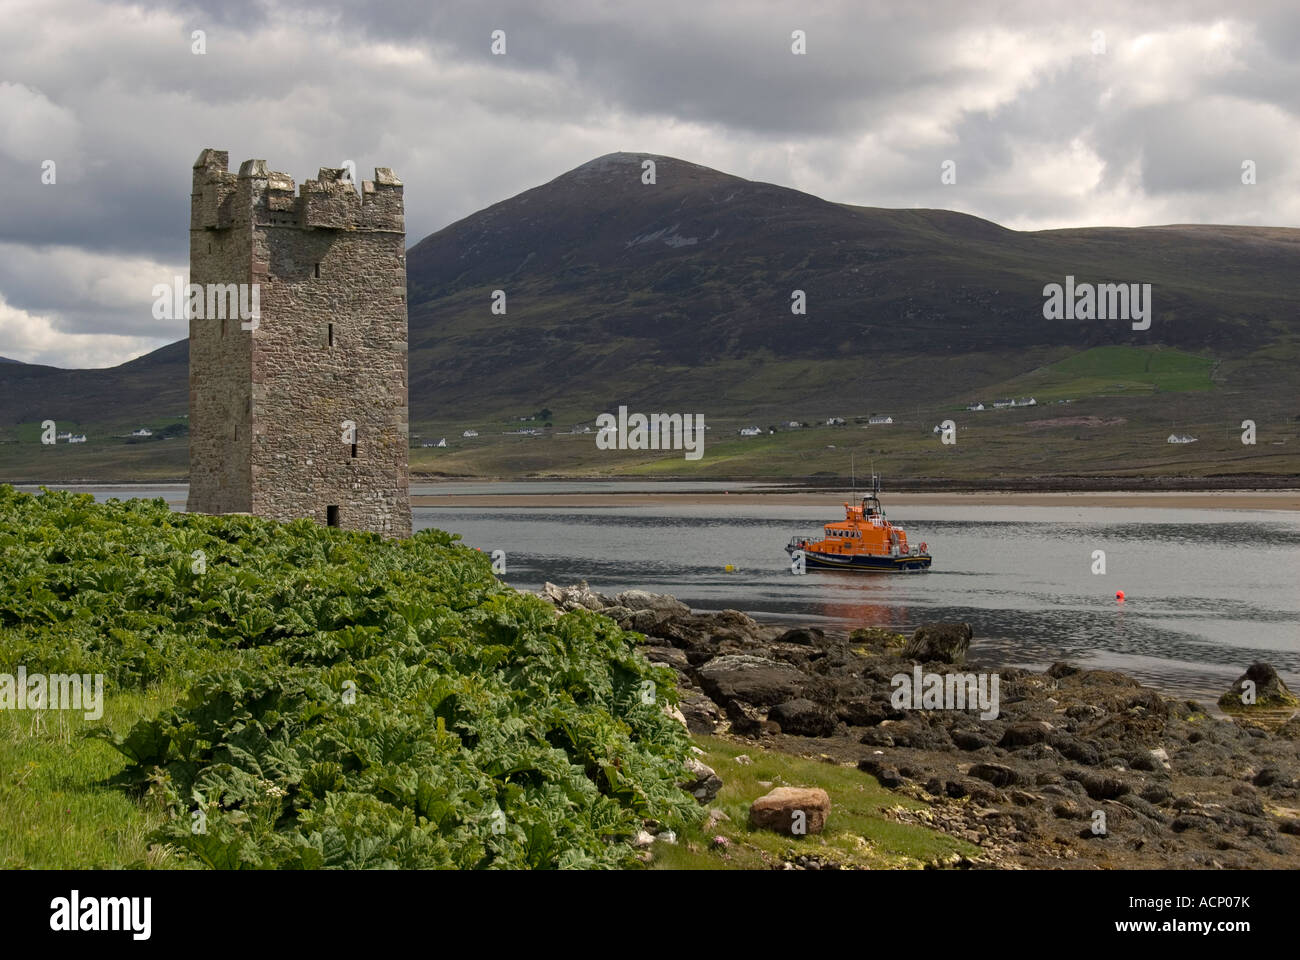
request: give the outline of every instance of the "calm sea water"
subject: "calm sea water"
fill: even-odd
[[[1256,658],[1272,663],[1294,689],[1300,689],[1300,512],[1200,511],[1154,508],[913,506],[892,508],[884,496],[889,519],[906,526],[911,542],[927,541],[935,560],[930,573],[905,575],[816,572],[793,576],[783,546],[793,534],[814,532],[841,512],[785,505],[501,508],[414,508],[414,528],[438,527],[460,534],[470,546],[507,551],[506,582],[533,591],[547,581],[568,585],[582,579],[606,593],[635,588],[670,593],[697,609],[737,608],[769,621],[841,626],[880,625],[907,632],[924,622],[951,618],[972,623],[976,638],[969,661],[976,666],[1042,666],[1060,659],[1123,670],[1167,691],[1200,697],[1216,696]],[[478,493],[744,489],[740,484],[574,483],[415,485],[413,493]],[[81,487],[104,500],[106,496],[162,496],[183,510],[185,487]],[[1092,574],[1095,550],[1105,551],[1106,575]],[[1128,599],[1120,605],[1113,595],[1122,588]]]

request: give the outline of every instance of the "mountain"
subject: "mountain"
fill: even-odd
[[[907,412],[917,445],[888,450],[920,469],[982,471],[1026,468],[1008,447],[944,466],[930,455],[930,424],[973,401],[1020,390],[1074,403],[1060,428],[1093,439],[1092,420],[1123,425],[1089,447],[1059,433],[1052,417],[979,422],[1018,425],[1000,441],[1031,440],[1037,450],[1061,449],[1045,468],[1096,471],[1116,466],[1114,436],[1133,439],[1123,470],[1204,472],[1241,459],[1230,445],[1199,462],[1183,451],[1145,451],[1153,431],[1237,423],[1248,416],[1269,424],[1294,423],[1300,343],[1300,229],[1188,225],[1019,232],[952,211],[848,206],[664,156],[618,153],[599,158],[427,236],[408,251],[412,429],[458,436],[462,425],[495,426],[546,407],[564,428],[625,402],[634,411],[703,413],[714,423],[805,420],[872,412]],[[0,365],[0,427],[51,417],[139,422],[185,410],[187,350],[183,341],[111,370],[74,371],[17,364]],[[1128,320],[1044,319],[1044,286],[1075,282],[1151,284],[1151,329],[1136,332]],[[439,452],[445,469],[497,473],[610,468],[585,454],[555,457],[535,444],[512,453]],[[1300,471],[1295,441],[1290,451],[1254,449],[1230,470]],[[806,475],[808,457],[830,444],[804,441],[764,468]],[[751,471],[754,457],[716,458],[706,469]],[[806,296],[806,315],[790,311],[797,289]],[[506,293],[506,314],[491,311],[496,290]],[[641,181],[646,159],[655,161],[655,184]]]

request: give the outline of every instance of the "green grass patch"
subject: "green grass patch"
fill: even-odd
[[[173,868],[180,865],[171,846],[150,839],[170,818],[165,806],[155,800],[138,802],[107,782],[125,769],[126,758],[85,734],[97,725],[76,711],[4,711],[0,716],[0,869],[109,869],[121,867]],[[173,704],[181,692],[176,684],[165,684],[146,691],[126,691],[105,697],[102,722],[125,729]]]
[[[698,735],[695,742],[706,752],[702,760],[716,770],[725,783],[711,808],[721,809],[729,818],[706,832],[700,824],[687,828],[675,844],[655,843],[655,869],[765,869],[801,853],[836,862],[845,867],[869,869],[919,869],[930,863],[979,854],[977,847],[932,829],[897,822],[885,815],[892,807],[919,808],[926,806],[881,787],[875,778],[847,765],[769,751],[756,744]],[[748,827],[748,810],[753,801],[778,786],[819,787],[830,795],[832,807],[823,833],[796,838]],[[730,843],[726,850],[710,849],[713,836],[725,836]],[[748,755],[752,764],[736,763],[739,755]]]
[[[1137,396],[1163,392],[1209,391],[1214,387],[1210,377],[1214,361],[1210,358],[1197,356],[1172,348],[1116,346],[1101,346],[1078,353],[1045,367],[991,388],[985,402],[1010,396],[1034,395],[1039,401],[1104,396]]]

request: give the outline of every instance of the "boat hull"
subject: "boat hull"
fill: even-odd
[[[849,570],[860,572],[920,572],[930,569],[932,557],[926,554],[892,556],[888,555],[844,554],[824,554],[805,549],[803,553],[807,568]]]

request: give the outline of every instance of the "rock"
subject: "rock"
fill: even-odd
[[[716,704],[699,690],[679,687],[679,709],[684,717],[688,730],[693,733],[714,734],[724,718],[722,712]]]
[[[655,839],[654,835],[645,830],[639,830],[633,841],[633,846],[640,848],[647,848],[651,846]]]
[[[689,667],[689,662],[685,653],[678,649],[668,646],[646,645],[638,649],[652,665],[660,665],[669,667],[679,671],[684,671]]]
[[[967,751],[972,751],[991,746],[992,740],[974,731],[964,730],[951,730],[950,735],[951,740],[961,749]]]
[[[712,768],[695,758],[691,757],[686,760],[684,765],[689,776],[679,786],[694,796],[699,803],[706,804],[715,798],[723,785],[723,781]]]
[[[716,701],[724,704],[734,701],[761,706],[770,706],[799,697],[807,684],[809,678],[795,667],[765,658],[746,654],[732,654],[713,658],[699,669],[698,674],[703,689]]]
[[[805,628],[801,627],[787,630],[779,635],[775,642],[781,643],[817,646],[824,642],[825,632],[820,628]]]
[[[1281,783],[1286,783],[1288,779],[1277,766],[1266,766],[1255,775],[1251,783],[1258,787],[1266,787]]]
[[[973,637],[973,631],[969,623],[949,622],[939,622],[932,624],[925,624],[918,628],[904,649],[903,657],[921,662],[938,661],[959,665],[963,663]]]
[[[677,842],[677,836],[674,831],[668,830],[657,834],[655,838],[657,841],[675,845]]]
[[[608,598],[591,590],[585,580],[577,585],[563,588],[549,582],[545,583],[540,595],[565,611],[581,608],[600,612],[610,604]]]
[[[719,809],[714,809],[709,811],[703,828],[706,832],[711,831],[720,823],[725,822],[730,822],[730,817],[723,811]]]
[[[837,717],[810,700],[801,698],[777,704],[768,712],[768,719],[780,725],[781,731],[786,734],[811,737],[827,737],[834,734],[837,724]]]
[[[902,785],[904,778],[896,767],[874,756],[859,761],[858,769],[875,777],[882,786],[890,789],[894,789]]]
[[[616,595],[613,602],[634,612],[649,610],[658,611],[671,616],[689,616],[691,612],[689,607],[672,596],[664,594],[654,594],[641,590],[628,590]]]
[[[1049,738],[1049,743],[1058,753],[1072,761],[1089,766],[1095,766],[1101,762],[1101,754],[1096,746],[1084,740],[1059,733]]]
[[[1046,723],[1041,721],[1013,723],[1008,727],[998,745],[1004,748],[1011,749],[1046,742],[1053,729]]]
[[[975,777],[991,784],[996,787],[1005,787],[1019,782],[1019,777],[1013,769],[1005,765],[993,763],[979,763],[972,766],[969,771],[970,776]]]
[[[886,701],[857,698],[840,704],[837,710],[838,718],[852,726],[870,727],[878,724],[886,719],[896,719],[903,715],[902,711],[896,710]]]
[[[1107,800],[1116,799],[1126,793],[1130,792],[1130,785],[1121,778],[1095,771],[1083,771],[1076,778],[1090,797],[1096,800]]]
[[[746,754],[736,755],[734,760],[737,764],[744,765],[749,765],[753,763],[752,759]]]
[[[1244,674],[1235,681],[1231,688],[1220,697],[1218,705],[1226,711],[1248,711],[1254,708],[1275,709],[1283,707],[1300,707],[1300,700],[1291,693],[1272,666],[1264,662],[1256,662],[1251,665]],[[1254,685],[1254,704],[1245,704],[1243,700],[1248,681]]]
[[[799,833],[816,834],[823,830],[831,805],[829,795],[820,788],[778,787],[753,802],[750,809],[749,820],[752,828],[767,829],[789,835],[796,835],[795,830],[799,829]]]

